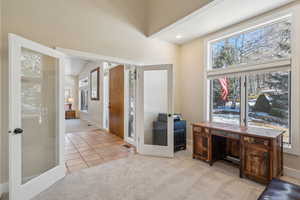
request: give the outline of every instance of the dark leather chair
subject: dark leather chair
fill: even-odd
[[[168,118],[167,114],[163,113],[160,113],[157,118],[157,120],[153,122],[153,144],[156,145],[167,146],[167,122]],[[180,115],[176,114],[173,116],[174,122],[174,151],[177,151],[186,149],[186,121],[181,119]]]
[[[269,184],[261,195],[258,199],[259,200],[300,200],[300,186],[290,183],[277,179],[273,179]]]

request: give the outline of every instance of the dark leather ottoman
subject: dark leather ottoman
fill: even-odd
[[[300,186],[290,183],[277,179],[273,179],[261,195],[258,199],[259,200],[300,200]]]

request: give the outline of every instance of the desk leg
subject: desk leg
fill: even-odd
[[[244,164],[244,139],[242,136],[240,139],[240,156],[239,154],[240,160],[240,168],[239,166],[240,170],[240,178],[244,178],[244,172],[243,174]]]

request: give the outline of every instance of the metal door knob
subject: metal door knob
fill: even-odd
[[[15,128],[17,129],[14,129],[13,133],[14,131],[14,134],[22,134],[23,133],[23,129],[19,128]]]

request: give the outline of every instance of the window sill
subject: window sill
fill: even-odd
[[[88,111],[82,110],[79,111],[82,113],[88,113]]]

